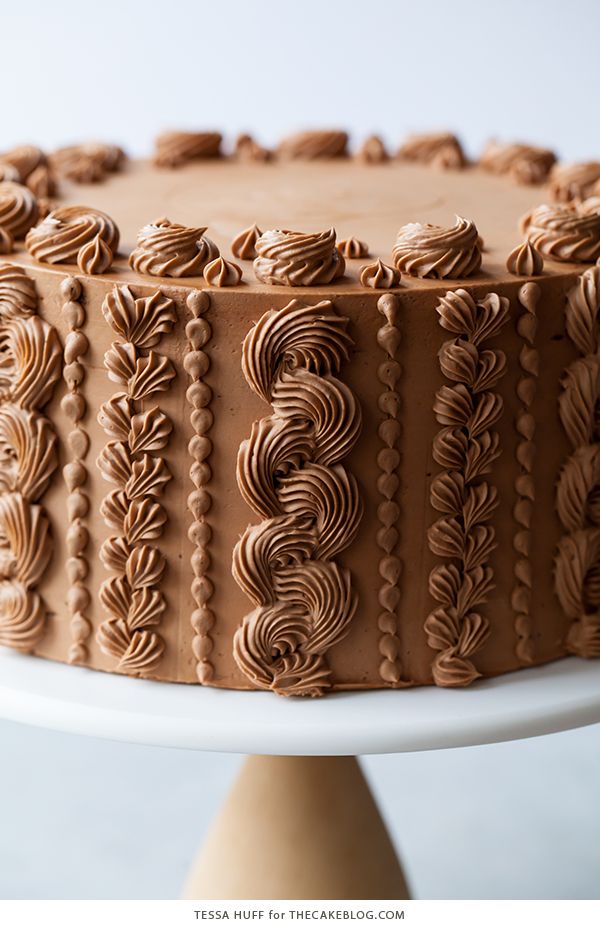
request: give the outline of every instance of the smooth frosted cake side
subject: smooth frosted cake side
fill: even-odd
[[[218,158],[213,154],[174,168],[126,162],[98,183],[60,177],[58,211],[47,218],[39,195],[14,209],[31,211],[6,247],[0,271],[0,456],[0,642],[44,657],[130,675],[232,688],[270,688],[284,694],[319,695],[331,689],[394,688],[431,683],[449,687],[567,655],[600,655],[596,423],[600,270],[594,263],[596,214],[591,203],[551,222],[535,208],[559,198],[559,188],[526,186],[482,168],[396,160],[365,165],[343,156],[331,160]],[[280,228],[325,231],[317,235],[279,233]],[[407,227],[410,222],[437,223],[443,230]]]

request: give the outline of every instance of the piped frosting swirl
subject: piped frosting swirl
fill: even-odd
[[[338,242],[337,247],[339,252],[347,259],[356,259],[369,257],[369,248],[367,243],[354,237],[349,237]]]
[[[467,161],[460,142],[456,136],[450,133],[415,134],[407,139],[398,151],[397,157],[403,160],[418,162],[442,169],[459,169],[465,167]]]
[[[242,161],[253,162],[265,162],[271,160],[272,154],[270,150],[257,143],[253,137],[245,133],[238,136],[235,143],[234,150],[235,156]]]
[[[30,145],[20,145],[0,155],[0,163],[11,165],[17,173],[18,177],[16,178],[20,183],[25,184],[30,176],[37,168],[46,164],[47,160],[43,151],[36,146]]]
[[[382,138],[376,135],[371,135],[365,139],[357,153],[357,158],[367,164],[380,164],[389,160],[389,155]]]
[[[316,159],[327,159],[347,156],[348,133],[336,130],[313,130],[297,133],[289,136],[283,140],[278,147],[277,154],[282,158],[311,160]]]
[[[87,143],[60,148],[50,155],[50,163],[59,175],[79,183],[92,183],[104,180],[107,174],[119,170],[125,158],[123,150],[116,145],[103,143]]]
[[[480,158],[479,164],[484,169],[498,175],[507,175],[517,183],[534,185],[543,183],[547,178],[549,173],[556,161],[556,156],[551,150],[522,143],[503,144],[492,141],[486,147]]]
[[[243,230],[234,238],[231,244],[231,249],[234,256],[244,260],[253,260],[256,256],[256,243],[262,234],[262,231],[255,224],[253,226]]]
[[[399,231],[393,250],[393,260],[398,271],[424,278],[459,279],[471,276],[477,272],[481,265],[481,248],[477,228],[472,221],[457,216],[455,226],[445,227],[429,224],[413,223],[403,226]]]
[[[201,275],[208,263],[219,257],[219,250],[213,241],[204,235],[207,227],[188,227],[172,222],[165,218],[161,218],[141,229],[138,235],[137,246],[129,257],[129,265],[140,274],[162,277],[188,277]]]
[[[21,239],[37,221],[39,216],[39,207],[35,195],[25,186],[19,183],[7,181],[0,183],[0,226],[16,239]]]
[[[551,193],[555,201],[564,202],[584,199],[592,193],[596,184],[600,179],[600,162],[595,161],[569,164],[557,164],[552,169],[549,180]]]
[[[304,233],[285,230],[269,230],[263,233],[256,243],[257,256],[254,262],[254,270],[257,278],[267,284],[293,286],[306,286],[327,284],[343,275],[345,268],[345,260],[336,247],[336,230],[332,228],[326,231],[318,233]]]
[[[89,207],[77,206],[64,206],[53,211],[40,223],[31,229],[26,237],[25,244],[31,255],[38,261],[50,264],[77,263],[80,250],[94,241],[97,236],[106,244],[114,255],[119,245],[119,231],[115,223],[107,214]]]
[[[506,264],[507,270],[512,274],[516,276],[525,276],[530,277],[540,275],[543,269],[543,257],[539,250],[528,239],[525,242],[517,246],[509,255]]]
[[[171,131],[160,134],[156,140],[154,162],[158,167],[176,167],[193,160],[218,157],[220,153],[220,149],[222,138],[221,134],[216,132],[197,132]]]
[[[595,262],[600,256],[600,213],[579,209],[572,205],[540,205],[524,217],[521,222],[521,227],[527,238],[539,251],[544,256],[560,262]]]
[[[397,270],[385,264],[378,258],[375,262],[367,264],[361,267],[359,276],[362,286],[377,289],[387,289],[398,286],[400,276]]]
[[[227,260],[221,256],[208,263],[204,270],[204,277],[207,284],[216,287],[230,287],[238,285],[242,278],[242,272],[239,266],[234,263]]]

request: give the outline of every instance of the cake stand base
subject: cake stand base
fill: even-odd
[[[336,693],[318,701],[285,700],[273,694],[229,691],[130,679],[23,656],[0,648],[0,717],[78,734],[176,748],[250,753],[228,801],[216,821],[190,875],[185,894],[199,900],[281,899],[407,899],[405,880],[382,821],[355,757],[360,754],[433,750],[531,737],[600,722],[600,663],[573,658],[476,683],[470,689],[450,691],[436,688]]]
[[[245,762],[228,799],[216,819],[189,875],[184,894],[186,898],[199,900],[282,899],[409,899],[407,885],[387,831],[356,758],[350,757],[249,756]]]

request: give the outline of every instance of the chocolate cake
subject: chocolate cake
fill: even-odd
[[[375,135],[353,151],[345,131],[300,132],[271,151],[245,134],[226,152],[219,132],[162,133],[151,161],[130,160],[115,144],[74,145],[49,154],[27,144],[0,157],[0,644],[50,659],[133,676],[237,689],[270,689],[283,695],[318,696],[330,690],[470,685],[474,680],[567,656],[600,657],[600,266],[600,164],[560,164],[551,151],[523,144],[491,143],[477,162],[470,162],[457,138],[447,133],[410,138],[394,153]]]

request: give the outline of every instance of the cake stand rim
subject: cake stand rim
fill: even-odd
[[[532,737],[572,729],[600,722],[600,662],[570,658],[481,681],[467,689],[451,690],[426,687],[408,689],[336,692],[320,700],[286,699],[263,692],[237,691],[132,679],[27,656],[0,647],[0,718],[80,735],[169,748],[269,755],[354,755],[409,752],[479,745]]]

